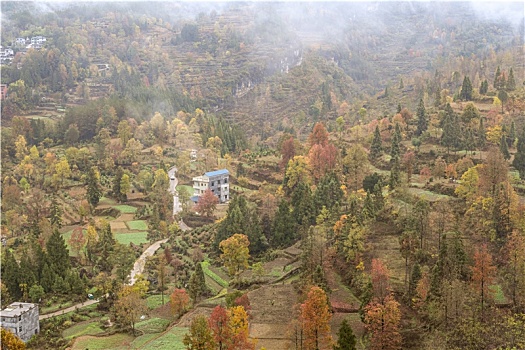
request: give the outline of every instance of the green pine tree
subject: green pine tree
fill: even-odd
[[[288,203],[285,199],[282,199],[279,205],[275,215],[272,227],[272,237],[270,237],[270,242],[274,247],[281,246],[287,246],[297,238],[296,226]]]
[[[375,160],[379,158],[381,156],[382,148],[382,140],[380,132],[379,127],[377,124],[375,129],[374,136],[374,137],[372,141],[370,152],[370,156],[371,160]]]
[[[53,270],[53,268],[52,270],[46,261],[43,266],[41,280],[40,279],[40,284],[44,289],[47,294],[53,290],[53,285],[55,281],[56,277],[56,275]]]
[[[111,254],[113,253],[116,242],[112,233],[110,224],[107,221],[102,228],[99,234],[99,239],[97,243],[95,248],[97,253],[97,264],[101,271],[110,272],[113,267],[113,262],[110,258]]]
[[[355,350],[357,341],[352,329],[348,323],[346,319],[342,322],[338,332],[338,339],[337,344],[333,345],[333,350]]]
[[[53,233],[49,239],[46,245],[47,255],[47,259],[50,267],[57,276],[65,277],[70,268],[69,251],[68,251],[66,243],[64,239],[56,228]]]
[[[500,150],[505,160],[509,160],[510,158],[510,154],[508,148],[507,142],[505,134],[502,134],[502,136],[500,142]]]
[[[50,212],[50,221],[53,227],[60,228],[62,227],[62,209],[58,203],[55,195],[52,198]]]
[[[201,263],[197,263],[195,267],[195,272],[191,276],[189,282],[188,291],[189,295],[194,302],[198,300],[198,298],[202,296],[207,294],[207,287],[205,282],[205,278]]]
[[[89,203],[93,208],[97,206],[102,195],[102,189],[100,183],[100,174],[97,166],[93,166],[88,170],[87,181],[87,199]],[[120,186],[120,181],[119,184]]]
[[[460,94],[460,98],[466,101],[468,101],[472,100],[472,92],[473,90],[471,82],[468,76],[465,76],[463,82]]]
[[[480,151],[485,147],[486,143],[486,131],[484,125],[484,119],[482,116],[480,119],[478,131],[478,136],[477,134],[478,140],[478,146],[480,150]]]
[[[512,164],[518,171],[522,180],[525,180],[525,126],[518,137],[517,147],[517,151],[514,157],[513,163]]]
[[[501,84],[502,76],[500,66],[498,66],[496,71],[494,80],[493,85],[494,89],[499,90],[503,87]]]
[[[421,269],[420,265],[418,263],[414,264],[410,278],[409,285],[409,297],[412,298],[415,294],[416,288],[418,283],[422,276]]]
[[[516,88],[516,83],[513,71],[513,70],[512,66],[509,71],[509,73],[506,85],[506,89],[509,91],[514,91]]]
[[[428,121],[427,119],[426,112],[424,104],[423,99],[420,99],[417,111],[417,124],[416,135],[419,136],[428,129]]]
[[[507,143],[509,148],[512,148],[516,139],[516,128],[514,120],[512,120],[509,133],[507,139]]]
[[[5,249],[2,253],[2,262],[0,267],[2,282],[6,287],[11,297],[16,300],[20,298],[22,295],[20,288],[20,271],[19,266],[14,256],[9,249]]]
[[[485,94],[488,92],[488,82],[485,78],[485,80],[481,82],[479,90],[480,94],[484,95]]]
[[[118,202],[122,202],[123,200],[123,196],[121,192],[121,188],[122,178],[124,174],[123,168],[119,166],[117,169],[113,180],[112,193],[114,197]]]
[[[444,115],[441,121],[441,127],[443,131],[441,139],[441,144],[447,148],[447,154],[451,148],[458,148],[461,140],[460,137],[459,122],[457,114],[453,112],[452,108],[449,103],[446,104]]]
[[[401,131],[398,123],[396,123],[395,128],[394,134],[393,134],[391,147],[390,154],[391,158],[390,163],[392,164],[395,162],[399,162],[400,154],[400,153]]]

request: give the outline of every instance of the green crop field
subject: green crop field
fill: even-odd
[[[120,333],[122,334],[116,334],[106,337],[94,337],[90,336],[86,337],[82,337],[76,341],[72,347],[72,350],[83,350],[87,349],[94,350],[108,350],[106,349],[120,350],[129,349],[128,345],[133,341],[133,337],[130,335]]]
[[[114,208],[118,210],[122,213],[135,213],[137,210],[137,208],[129,205],[115,205]]]
[[[131,221],[127,221],[126,223],[130,230],[139,230],[144,231],[148,229],[148,227],[146,221],[142,220],[135,220]]]
[[[114,235],[116,240],[120,243],[125,245],[129,245],[131,243],[137,245],[148,242],[147,236],[147,232],[141,231],[143,232],[122,233],[118,233]]]
[[[75,325],[63,331],[63,337],[67,339],[74,338],[84,335],[94,335],[99,334],[105,332],[100,327],[99,322],[92,322],[87,324],[83,323]]]
[[[182,342],[184,336],[187,332],[187,328],[177,327],[173,327],[167,332],[161,336],[143,345],[142,349],[147,350],[185,350],[186,348]]]
[[[160,295],[152,295],[148,297],[147,298],[147,305],[149,309],[154,309],[162,305],[162,296]],[[164,304],[166,304],[169,300],[170,296],[166,294],[164,296]]]
[[[168,320],[160,318],[153,318],[137,323],[136,325],[136,329],[141,331],[147,334],[151,334],[158,333],[165,331],[169,324],[170,324],[170,320]]]
[[[223,287],[227,287],[228,286],[228,282],[223,279],[210,269],[209,265],[210,265],[208,261],[203,261],[202,264],[203,272],[221,286]]]

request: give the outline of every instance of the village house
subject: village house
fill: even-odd
[[[0,311],[0,323],[2,328],[9,330],[18,337],[25,342],[29,341],[33,335],[38,334],[40,330],[39,321],[39,309],[37,304],[16,302],[11,304],[3,310]]]
[[[39,46],[43,45],[46,41],[46,38],[42,36],[36,36],[31,38],[31,44],[34,46]]]
[[[194,195],[199,197],[209,188],[218,198],[220,203],[226,202],[230,199],[229,194],[229,171],[225,169],[215,171],[207,172],[203,176],[194,177],[193,180]]]

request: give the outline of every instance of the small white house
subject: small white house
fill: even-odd
[[[11,304],[3,310],[0,311],[1,327],[10,331],[25,342],[29,341],[33,335],[38,334],[40,330],[39,323],[39,309],[37,304],[16,302]]]

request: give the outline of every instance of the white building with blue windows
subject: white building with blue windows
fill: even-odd
[[[194,196],[199,197],[209,188],[218,198],[220,203],[225,203],[230,199],[229,188],[229,172],[227,169],[215,170],[217,171],[206,172],[204,175],[193,178],[193,182]]]

